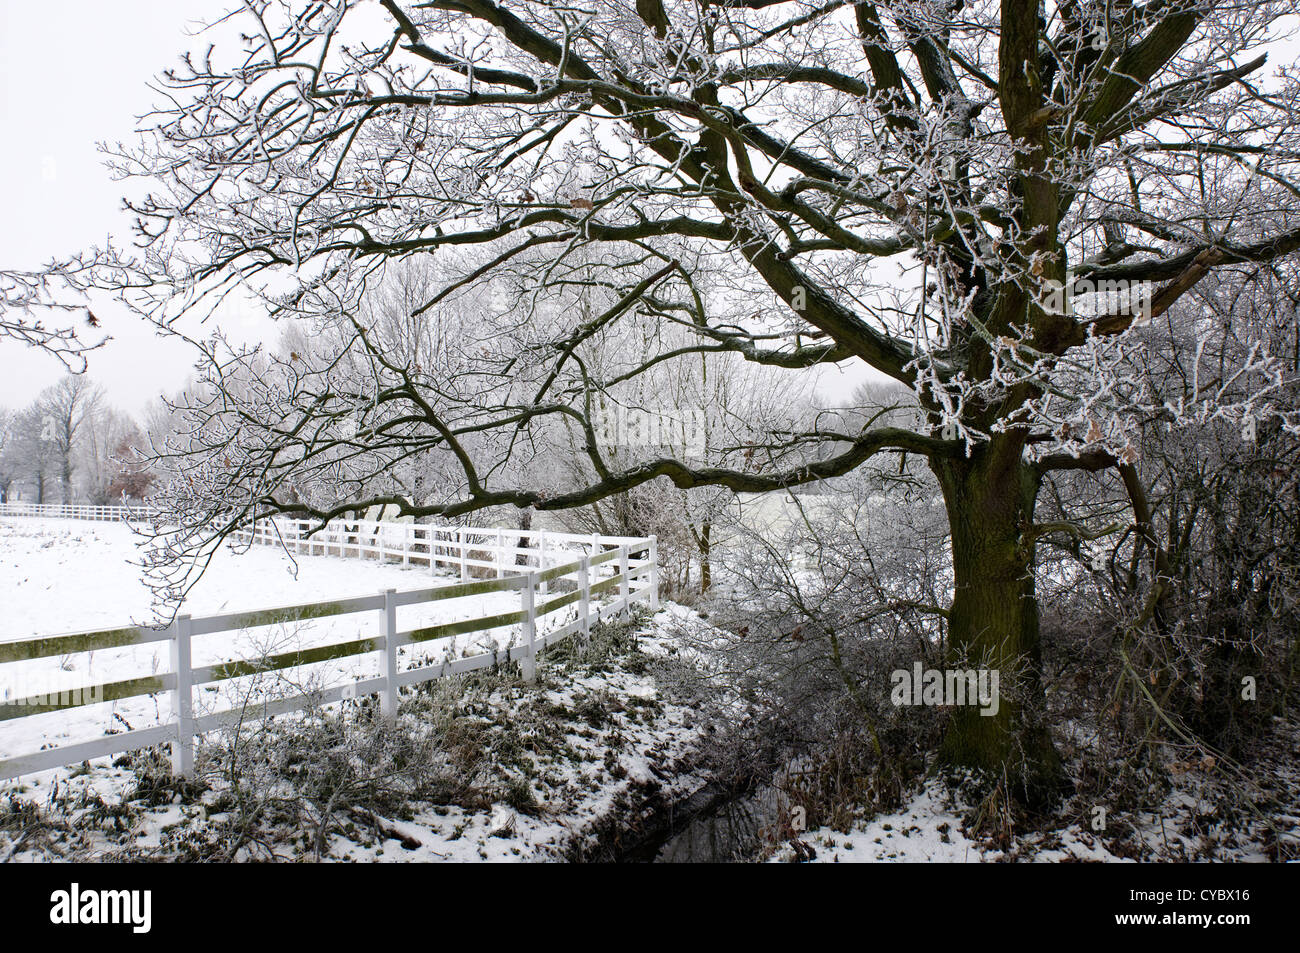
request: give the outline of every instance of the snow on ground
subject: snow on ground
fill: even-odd
[[[341,818],[326,840],[324,859],[360,861],[555,859],[607,850],[600,832],[647,801],[683,798],[706,781],[690,765],[700,736],[717,728],[715,716],[663,694],[655,671],[689,667],[671,631],[690,610],[669,604],[656,618],[622,626],[631,636],[611,636],[620,626],[602,627],[592,640],[615,645],[595,658],[569,641],[542,656],[537,686],[520,684],[508,669],[437,681],[420,692],[404,691],[400,723],[415,731],[445,719],[442,752],[471,787],[447,801],[412,801],[389,817],[358,811]],[[200,743],[200,788],[172,795],[164,751],[144,751],[46,771],[0,783],[0,800],[43,813],[31,826],[0,825],[0,860],[214,858],[240,837],[232,835],[226,759],[239,746],[281,736],[297,751],[296,731],[316,717],[294,712],[254,728],[211,733]],[[135,538],[120,524],[13,518],[0,520],[0,641],[148,621],[150,595],[131,562]],[[197,616],[419,588],[434,578],[427,568],[327,556],[298,556],[293,561],[273,547],[256,547],[244,553],[221,552],[182,609]],[[170,720],[169,694],[162,694],[0,722],[0,757]],[[0,666],[0,700],[168,670],[168,645],[157,644]],[[195,638],[195,665],[350,639],[378,631],[378,612]],[[511,592],[399,609],[398,629],[507,611],[519,605],[519,595]],[[312,858],[319,846],[298,824],[275,822],[228,859]],[[377,659],[362,656],[294,670],[299,687],[377,674]],[[406,665],[481,649],[464,637],[421,644]],[[357,700],[327,707],[326,711],[364,726],[374,701]],[[274,781],[275,758],[253,758],[259,770],[270,771],[275,798],[296,769]],[[199,710],[228,707],[201,690]],[[497,629],[489,643],[506,644],[512,633]]]
[[[944,785],[938,781],[930,781],[900,811],[875,816],[846,833],[817,828],[800,838],[802,849],[788,843],[774,854],[772,860],[787,862],[794,860],[824,863],[898,861],[980,862],[986,859],[980,844],[963,836],[961,816],[947,801]]]
[[[135,564],[137,539],[125,524],[42,518],[0,517],[0,641],[151,622],[150,595]],[[422,567],[335,556],[288,555],[277,547],[256,546],[241,554],[226,548],[219,552],[180,610],[196,617],[371,595],[392,587],[400,591],[457,580]],[[0,665],[0,702],[166,672],[170,668],[167,642]],[[167,692],[0,722],[0,758],[37,751],[46,746],[93,739],[106,731],[150,727],[172,717]],[[378,612],[194,637],[193,664],[197,666],[278,653],[378,634],[382,623]],[[398,630],[507,612],[520,606],[518,593],[506,592],[398,608]],[[398,666],[406,668],[507,644],[515,635],[510,627],[402,648]],[[288,690],[288,676],[301,688],[321,687],[379,675],[379,660],[372,654],[301,667],[280,679],[279,689]],[[244,678],[200,689],[195,702],[197,714],[231,708],[249,688]],[[550,617],[549,625],[562,625],[576,610]]]
[[[208,736],[199,755],[199,791],[185,794],[156,784],[148,769],[149,752],[42,772],[0,787],[0,862],[71,860],[326,860],[352,862],[609,859],[634,836],[647,804],[671,804],[686,798],[708,781],[695,767],[694,750],[718,725],[718,713],[709,705],[684,704],[673,692],[685,665],[671,631],[685,611],[673,605],[653,617],[598,628],[590,647],[566,652],[569,641],[542,656],[536,685],[521,684],[506,674],[482,673],[440,681],[432,697],[405,693],[398,724],[413,732],[434,725],[440,752],[467,786],[437,801],[412,797],[385,815],[359,803],[336,806],[322,846],[310,824],[321,817],[309,784],[300,789],[299,765],[274,765],[275,757],[250,756],[267,770],[262,782],[241,781],[242,797],[232,799],[226,761],[234,747],[262,744],[265,736],[251,730],[238,745],[226,734]],[[296,713],[276,719],[272,730],[294,739]],[[354,700],[341,707],[354,724],[365,724],[364,707]]]
[[[1272,730],[1258,742],[1247,783],[1215,770],[1215,764],[1188,765],[1170,773],[1171,789],[1151,809],[1109,812],[1103,830],[1094,831],[1074,818],[1090,815],[1091,804],[1069,798],[1053,818],[1015,834],[1004,850],[989,840],[968,838],[964,827],[971,808],[941,779],[930,777],[899,811],[860,818],[846,833],[819,827],[777,847],[769,859],[778,862],[1082,862],[1273,862],[1297,859],[1300,850],[1300,725],[1277,717]]]
[[[801,838],[798,846],[791,843],[782,846],[771,859],[778,862],[800,861],[822,863],[925,862],[960,863],[996,862],[1009,858],[1006,852],[967,837],[963,831],[963,811],[953,801],[947,786],[941,780],[931,779],[898,811],[882,814],[861,821],[846,833],[825,829],[810,831]],[[1123,859],[1112,854],[1089,833],[1075,827],[1059,832],[1059,848],[1030,858],[1039,861],[1118,861]]]

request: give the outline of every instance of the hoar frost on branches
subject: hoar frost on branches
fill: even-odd
[[[1293,3],[1168,0],[1143,5],[1005,0],[1001,3],[603,0],[585,5],[467,0],[295,3],[257,0],[229,22],[243,32],[162,77],[172,99],[139,149],[115,151],[118,172],[153,180],[155,192],[132,205],[140,220],[140,267],[155,284],[121,283],[133,306],[179,334],[186,316],[237,284],[264,294],[269,312],[328,344],[293,357],[206,343],[181,440],[171,448],[159,564],[182,568],[251,518],[282,512],[324,520],[386,503],[404,515],[453,517],[496,505],[556,509],[589,504],[655,480],[753,493],[842,476],[879,454],[917,454],[935,471],[949,516],[954,583],[946,630],[954,659],[981,658],[1016,676],[997,718],[952,716],[944,757],[1004,777],[1029,800],[1052,797],[1062,777],[1043,717],[1034,577],[1035,501],[1044,475],[1059,467],[1107,472],[1132,464],[1130,434],[1143,422],[1292,415],[1265,340],[1237,327],[1238,349],[1204,323],[1197,290],[1213,275],[1285,283],[1299,246],[1296,77],[1269,67],[1264,54]],[[704,354],[726,355],[774,372],[849,363],[868,366],[915,391],[924,427],[780,425],[719,442],[705,461],[614,454],[596,438],[590,412],[602,400],[621,401],[650,370]],[[440,285],[405,316],[457,338],[436,360],[421,360],[374,322],[366,304],[392,268],[416,258],[433,261]],[[1180,399],[1158,402],[1125,376],[1160,320],[1187,327],[1195,377]],[[1049,305],[1051,288],[1148,287],[1149,308],[1106,303],[1095,313]],[[581,434],[578,476],[557,489],[534,482],[559,431]],[[383,481],[394,464],[428,467],[440,490],[420,497]]]

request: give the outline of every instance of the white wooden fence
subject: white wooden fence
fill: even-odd
[[[37,516],[115,522],[124,520],[129,516],[147,516],[151,511],[143,507],[85,505],[79,504],[42,504],[22,502],[0,503],[0,515],[15,516]]]
[[[280,546],[294,553],[400,561],[405,565],[426,565],[433,571],[447,567],[458,571],[462,581],[487,575],[500,577],[532,568],[544,570],[582,548],[594,554],[604,548],[622,545],[657,548],[654,537],[642,537],[571,534],[537,529],[491,528],[371,521],[336,521],[315,530],[311,521],[278,518],[259,521],[255,527],[235,533],[238,541]]]
[[[259,704],[255,717],[261,718],[376,693],[384,714],[395,714],[398,689],[515,660],[527,681],[535,678],[537,653],[579,631],[589,634],[593,624],[628,609],[639,599],[658,609],[657,540],[653,537],[615,537],[364,521],[339,523],[313,535],[302,521],[262,521],[242,535],[246,542],[283,544],[295,552],[389,559],[458,569],[461,580],[425,588],[302,605],[200,617],[179,614],[166,628],[127,625],[110,629],[0,642],[0,665],[149,643],[169,643],[170,671],[48,695],[10,699],[0,704],[0,721],[163,692],[172,695],[172,722],[0,759],[0,780],[163,743],[171,743],[173,771],[184,776],[193,773],[195,737],[250,719],[245,707],[196,717],[193,702],[195,688],[240,677],[373,653],[378,655],[382,675]],[[196,667],[191,663],[191,641],[194,636],[367,612],[379,614],[375,634],[274,656]],[[519,592],[518,610],[404,631],[397,630],[398,607],[514,591]],[[512,630],[508,647],[399,672],[398,647],[506,627]],[[0,503],[0,515],[61,516],[88,519],[124,519],[125,507],[64,507]],[[576,617],[542,631],[538,623],[576,603]],[[549,589],[563,580],[574,585],[552,596]]]

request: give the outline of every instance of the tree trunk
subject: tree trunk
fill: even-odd
[[[940,753],[946,764],[984,771],[992,780],[1005,780],[1012,795],[1029,805],[1040,806],[1053,802],[1064,788],[1064,772],[1045,723],[1038,620],[1033,574],[1033,546],[1022,541],[1031,522],[1038,485],[1037,475],[1022,462],[1020,441],[1015,436],[1001,435],[973,449],[970,457],[957,460],[935,459],[932,464],[943,490],[951,531],[955,591],[948,621],[948,667],[955,669],[990,669],[999,673],[997,712],[983,713],[993,707],[976,704],[955,705]]]
[[[701,593],[707,593],[711,587],[712,578],[711,567],[711,523],[705,521],[698,536],[698,543],[701,571]]]
[[[518,529],[522,531],[531,531],[534,512],[532,506],[518,510]],[[527,566],[530,558],[526,552],[518,552],[516,556],[516,566]],[[520,550],[527,550],[530,544],[529,537],[521,534],[518,539],[517,545]]]

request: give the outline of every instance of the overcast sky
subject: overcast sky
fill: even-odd
[[[129,241],[130,218],[120,211],[121,185],[110,179],[95,145],[100,141],[130,141],[138,117],[153,103],[155,94],[145,85],[159,72],[175,64],[180,52],[202,42],[192,36],[199,21],[215,19],[231,5],[225,0],[0,0],[0,177],[0,263],[13,268],[32,267],[103,241],[111,233],[119,243]],[[93,308],[114,340],[91,356],[90,376],[106,388],[111,402],[134,415],[162,390],[172,392],[183,383],[194,362],[177,342],[159,338],[142,322],[118,306],[96,303]],[[40,351],[0,339],[0,406],[21,407],[64,372],[61,363]]]

